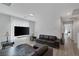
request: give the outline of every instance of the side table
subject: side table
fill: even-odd
[[[1,42],[2,48],[5,48],[7,46],[13,46],[14,42],[10,42],[5,41]]]

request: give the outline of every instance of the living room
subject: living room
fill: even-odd
[[[1,56],[7,56],[7,54],[8,52],[5,53],[4,51],[6,51],[9,50],[9,48],[15,49],[13,47],[15,47],[15,48],[18,47],[19,48],[18,50],[21,50],[21,51],[19,51],[19,54],[18,51],[16,53],[13,54],[9,53],[8,56],[28,56],[28,54],[24,53],[27,52],[26,50],[24,52],[22,52],[24,50],[20,49],[20,47],[22,48],[25,47],[24,49],[27,49],[27,47],[25,47],[27,43],[27,46],[30,45],[32,48],[31,49],[32,49],[32,51],[39,50],[39,52],[36,52],[36,54],[33,54],[34,52],[31,55],[34,55],[34,56],[42,56],[42,55],[46,55],[46,56],[52,56],[54,55],[57,56],[58,54],[56,54],[57,52],[54,51],[59,51],[61,49],[60,47],[61,47],[60,45],[64,46],[63,40],[62,40],[62,33],[63,33],[63,22],[69,22],[69,21],[73,21],[73,20],[69,20],[69,19],[76,19],[78,17],[79,14],[78,13],[79,12],[79,9],[78,8],[79,8],[79,4],[78,3],[67,3],[65,4],[65,3],[55,3],[55,4],[54,3],[0,3],[0,54]],[[77,26],[78,25],[79,21],[77,20],[77,21],[74,21],[74,28],[77,28],[77,30],[76,29],[73,29],[74,33],[73,35],[75,36],[73,37],[74,38],[73,41],[78,44],[78,47],[79,47],[79,43],[77,42],[77,32],[78,32],[78,26]],[[41,54],[39,54],[40,50],[38,49],[41,45],[42,47],[40,49],[42,49],[41,51],[42,51]],[[67,57],[69,55],[69,56],[74,54],[71,54],[72,52],[70,54],[66,54]],[[65,19],[68,19],[68,21],[65,21]],[[59,55],[62,55],[61,52],[60,53]],[[22,54],[20,54],[20,52],[22,52]],[[39,40],[39,39],[42,39],[42,40]],[[23,47],[21,46],[23,44]],[[44,38],[45,40],[43,40]],[[47,40],[48,38],[49,40]],[[47,40],[46,42],[45,40]],[[7,44],[6,42],[8,42]],[[44,47],[43,45],[45,45]],[[2,52],[4,52],[4,54]],[[77,55],[79,55],[78,53]],[[31,51],[30,49],[29,50]],[[64,21],[62,22],[62,21]],[[33,49],[33,48],[35,48]],[[48,51],[47,50],[48,49]],[[1,51],[3,51],[1,52]],[[75,10],[76,10],[76,11]],[[75,11],[75,12],[74,12]],[[77,24],[76,23],[77,23]],[[39,38],[39,39],[38,39]],[[38,39],[38,40],[37,39]],[[43,52],[44,51],[44,52]],[[47,51],[47,52],[46,51]],[[52,51],[52,52],[51,51]],[[46,53],[45,52],[46,52]],[[51,52],[51,53],[50,52]],[[1,54],[2,53],[2,54]],[[45,53],[45,54],[44,54]],[[63,55],[64,55],[64,54]]]

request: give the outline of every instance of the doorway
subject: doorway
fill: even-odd
[[[72,37],[73,29],[72,31],[73,27],[73,23],[71,22],[65,22],[64,25],[64,38],[66,42],[68,39],[72,40],[73,38]]]

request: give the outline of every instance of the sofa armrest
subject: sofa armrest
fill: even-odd
[[[45,54],[48,49],[48,46],[41,46],[43,47],[39,47],[35,52],[36,52],[38,56],[41,56]]]
[[[40,47],[30,54],[30,55],[35,56],[40,56],[44,55],[47,51],[48,50],[48,46],[44,46]]]
[[[42,56],[53,56],[53,48],[52,47],[48,47],[48,51]]]
[[[58,39],[54,41],[60,43],[60,40]]]

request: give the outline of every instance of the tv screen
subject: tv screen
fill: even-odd
[[[16,36],[25,35],[29,35],[29,27],[25,27],[15,26],[14,29],[14,35]]]

